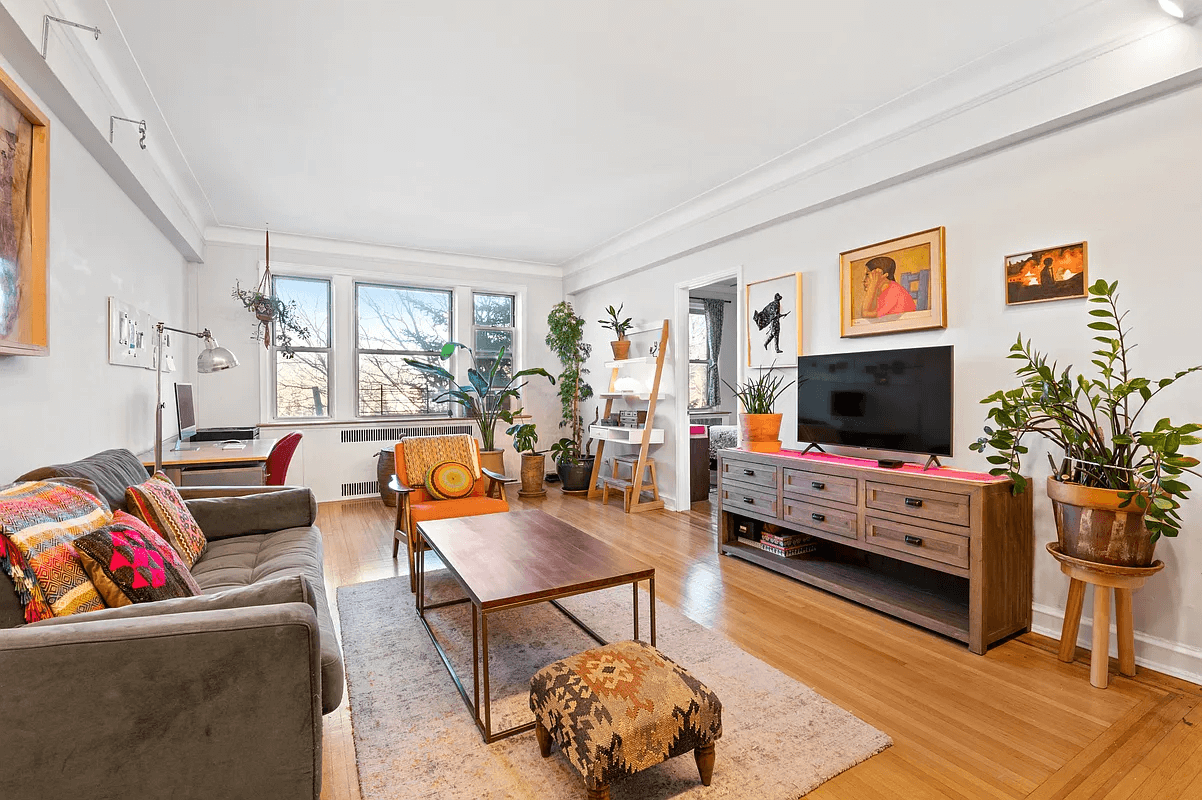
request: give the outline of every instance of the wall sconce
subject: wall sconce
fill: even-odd
[[[44,15],[41,55],[44,59],[47,57],[49,26],[52,21],[80,29],[89,31],[94,34],[94,39],[98,40],[101,32],[99,28],[85,25],[62,18],[56,17],[49,15]]]
[[[137,125],[140,134],[139,145],[144,151],[146,147],[147,124],[145,120],[138,120],[116,116],[110,116],[110,145],[114,140],[114,135],[115,121],[123,121]]]

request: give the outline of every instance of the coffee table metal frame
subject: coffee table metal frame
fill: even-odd
[[[491,726],[491,700],[489,683],[488,614],[547,601],[601,646],[609,643],[562,605],[557,600],[630,583],[633,591],[633,639],[639,639],[639,584],[643,579],[648,581],[650,644],[655,647],[656,640],[654,568],[648,567],[645,573],[633,578],[624,576],[582,589],[563,591],[550,590],[539,598],[484,608],[470,597],[435,603],[425,603],[425,553],[427,549],[433,550],[462,588],[470,593],[470,589],[433,542],[424,539],[419,522],[416,532],[416,570],[417,576],[416,607],[419,618],[437,652],[487,744],[534,729],[534,720],[494,733]],[[469,695],[442,645],[438,640],[425,616],[426,611],[465,603],[472,604],[473,694]],[[483,715],[481,719],[480,688],[484,693]]]

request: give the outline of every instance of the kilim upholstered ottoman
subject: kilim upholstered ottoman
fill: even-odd
[[[609,800],[609,783],[615,778],[628,775],[693,750],[703,785],[710,785],[714,763],[714,743],[721,735],[721,704],[717,696],[687,671],[649,645],[639,641],[625,641],[602,646],[554,663],[540,670],[531,680],[530,706],[536,718],[536,734],[543,757],[550,756],[552,742],[558,744],[572,765],[584,776],[589,800]]]

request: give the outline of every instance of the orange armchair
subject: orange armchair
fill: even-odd
[[[438,500],[431,497],[422,484],[408,485],[406,478],[408,474],[405,452],[405,439],[395,445],[395,472],[388,487],[397,493],[396,518],[393,547],[393,559],[397,558],[401,539],[406,542],[411,591],[416,592],[415,570],[417,547],[422,546],[417,539],[417,524],[424,521],[507,512],[509,508],[504,492],[505,483],[512,482],[506,477],[481,466],[481,476],[475,483],[472,493],[466,497],[458,499]],[[478,464],[479,458],[479,443],[473,440]]]

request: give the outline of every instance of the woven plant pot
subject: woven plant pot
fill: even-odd
[[[506,475],[504,460],[505,451],[501,449],[480,450],[480,465],[485,468],[502,475]]]
[[[1148,567],[1153,561],[1155,544],[1144,524],[1145,513],[1132,504],[1124,508],[1118,490],[1094,488],[1056,480],[1050,476],[1047,481],[1047,493],[1052,502],[1061,552],[1073,557],[1104,564],[1127,567]]]
[[[521,457],[521,478],[522,486],[518,493],[520,497],[543,497],[547,495],[544,486],[545,464],[545,453],[523,453]]]

